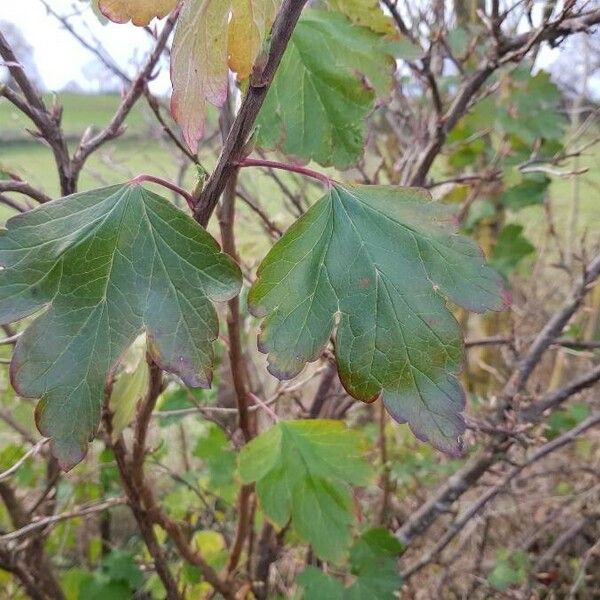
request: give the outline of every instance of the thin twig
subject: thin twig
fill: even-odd
[[[33,447],[29,450],[13,465],[5,471],[0,473],[0,481],[8,478],[12,475],[31,457],[36,455],[40,450],[49,440],[49,438],[44,438],[36,443]]]
[[[103,502],[81,506],[75,509],[54,515],[34,520],[29,524],[19,529],[4,535],[0,535],[0,542],[6,542],[13,541],[37,531],[49,527],[66,520],[83,517],[110,509],[127,503],[127,499],[119,497],[120,498],[113,498]]]

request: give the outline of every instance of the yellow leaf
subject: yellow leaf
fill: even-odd
[[[237,74],[238,80],[246,79],[250,75],[253,65],[261,50],[262,43],[273,22],[281,0],[233,0],[232,7],[232,15],[228,31],[228,48],[229,68]]]
[[[148,25],[153,18],[163,18],[177,6],[178,0],[99,0],[99,7],[101,12],[110,20],[118,23],[127,23],[130,19],[135,26],[143,26]]]
[[[396,31],[393,23],[390,17],[385,14],[382,10],[378,0],[328,0],[328,3],[331,8],[344,14],[355,24],[366,27],[378,33],[387,34],[394,34]]]
[[[196,152],[204,131],[205,107],[206,100],[217,106],[222,106],[227,96],[228,79],[226,30],[231,6],[229,0],[188,0],[183,4],[174,37],[171,55],[171,77],[173,88],[171,103],[171,112],[181,128],[184,139],[191,150]]]
[[[115,441],[133,419],[138,401],[146,395],[149,387],[149,373],[146,361],[146,336],[142,334],[127,351],[121,361],[119,370],[112,391],[109,404],[113,415],[113,438]]]

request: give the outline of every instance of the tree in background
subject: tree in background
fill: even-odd
[[[6,31],[0,32],[0,54],[16,85],[0,87],[2,99],[51,154],[60,193],[26,177],[28,162],[1,164],[0,200],[10,217],[0,238],[0,317],[7,337],[0,341],[11,382],[0,399],[4,446],[0,455],[0,575],[9,598],[307,598],[593,597],[598,587],[598,467],[600,410],[591,388],[600,380],[598,325],[600,259],[597,229],[581,237],[582,195],[573,188],[567,229],[557,224],[557,181],[579,181],[595,143],[596,109],[568,122],[559,88],[535,64],[542,47],[589,34],[600,21],[600,9],[591,2],[425,2],[333,0],[154,1],[99,0],[94,7],[111,21],[144,27],[156,44],[134,78],[79,31],[75,17],[48,10],[123,83],[125,91],[104,125],[87,123],[73,144],[60,98],[45,99]],[[128,163],[158,142],[176,161],[170,177],[151,169],[126,178]],[[161,129],[161,142],[126,136],[126,124],[134,124],[143,104]],[[162,58],[169,60],[173,91],[169,105],[148,88]],[[111,172],[98,172],[99,155]]]

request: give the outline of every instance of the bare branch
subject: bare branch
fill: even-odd
[[[536,450],[528,459],[521,464],[514,467],[500,483],[491,487],[458,516],[441,538],[431,550],[427,552],[415,563],[402,571],[402,577],[406,580],[434,560],[447,546],[469,521],[481,511],[485,505],[503,491],[510,482],[526,468],[544,458],[549,454],[572,442],[587,430],[600,424],[600,413],[596,413],[572,429]]]
[[[28,525],[4,535],[0,535],[0,542],[10,542],[38,531],[53,526],[62,521],[83,517],[110,509],[127,503],[125,498],[119,497],[100,502],[78,507],[72,510],[31,521]]]
[[[304,6],[307,0],[284,0],[272,28],[269,52],[266,63],[257,81],[252,82],[233,123],[228,135],[214,171],[207,181],[196,207],[196,219],[201,225],[206,226],[229,179],[237,170],[236,164],[244,158],[244,148],[266,96],[287,45]]]

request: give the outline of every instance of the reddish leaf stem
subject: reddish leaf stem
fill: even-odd
[[[147,174],[140,174],[131,180],[131,184],[140,184],[144,182],[150,182],[158,184],[182,196],[186,201],[191,211],[194,207],[194,201],[192,197],[188,192],[172,182],[159,177]]]
[[[301,174],[308,177],[315,179],[323,183],[328,190],[332,188],[332,179],[325,174],[297,165],[262,159],[246,158],[234,164],[240,168],[247,167],[265,167],[273,169],[278,169]]]

